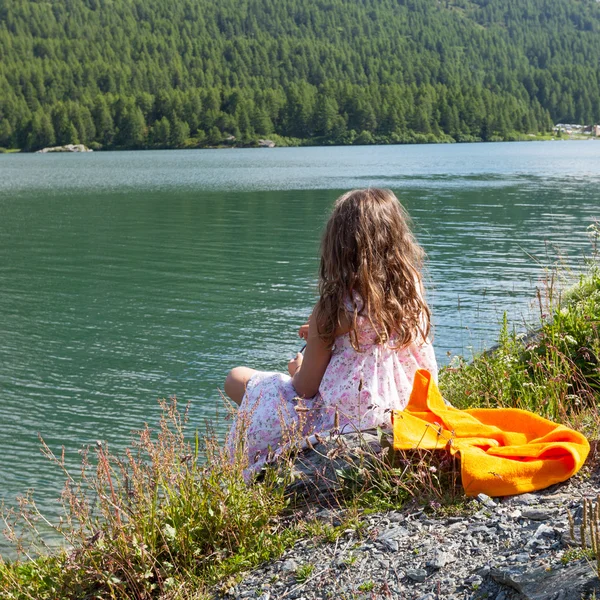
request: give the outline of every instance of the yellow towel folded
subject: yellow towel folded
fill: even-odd
[[[460,410],[446,405],[430,373],[425,370],[418,370],[409,402],[404,411],[395,411],[393,420],[394,446],[395,450],[424,449],[449,449],[451,453],[460,455],[462,484],[467,495],[473,496],[482,493],[492,496],[512,495],[542,489],[572,476],[582,467],[589,452],[589,443],[583,435],[559,424],[554,423],[525,410],[515,409],[480,409]]]

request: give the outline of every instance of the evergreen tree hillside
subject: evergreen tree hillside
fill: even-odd
[[[321,143],[350,143],[395,142],[452,138],[457,140],[506,138],[515,132],[547,131],[555,121],[591,124],[600,121],[600,2],[587,0],[0,0],[0,147],[35,149],[49,145],[79,142],[105,148],[162,148],[218,144],[231,135],[241,143],[276,134]]]

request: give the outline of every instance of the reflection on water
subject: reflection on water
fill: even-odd
[[[397,192],[414,219],[417,236],[429,254],[428,289],[435,320],[435,345],[440,362],[447,362],[447,353],[467,353],[493,342],[505,309],[515,321],[527,320],[543,268],[560,255],[566,265],[577,266],[589,248],[584,231],[598,214],[600,142],[568,143],[206,151],[97,153],[89,155],[0,155],[0,404],[1,497],[8,501],[33,486],[43,508],[53,512],[61,483],[59,474],[47,468],[38,450],[38,430],[55,451],[64,443],[70,463],[77,460],[77,449],[100,438],[120,448],[133,430],[156,419],[156,398],[176,394],[183,402],[191,400],[194,426],[223,412],[217,389],[229,368],[239,363],[280,370],[299,346],[296,331],[316,299],[318,236],[332,203],[341,192],[355,186],[389,186]]]

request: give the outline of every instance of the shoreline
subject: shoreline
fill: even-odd
[[[454,139],[449,136],[445,139],[440,139],[405,141],[384,141],[375,139],[373,143],[359,143],[353,142],[345,143],[337,141],[333,142],[321,142],[310,139],[303,140],[299,139],[292,142],[291,139],[274,136],[280,143],[274,141],[275,145],[270,147],[262,146],[255,142],[235,144],[224,143],[213,145],[195,145],[191,143],[176,147],[105,147],[91,142],[90,148],[95,152],[147,151],[160,150],[211,150],[250,149],[267,150],[275,148],[298,147],[328,148],[360,146],[403,146],[426,145],[469,144],[471,143],[484,144],[523,142],[557,142],[580,141],[600,141],[600,137],[585,135],[555,136],[540,134],[521,134],[517,136],[508,136],[504,139],[496,139],[484,140],[479,138],[475,139]],[[26,150],[19,148],[0,148],[0,156],[4,154],[30,154],[45,153],[39,151],[42,149]],[[47,154],[69,154],[77,152],[47,152]]]

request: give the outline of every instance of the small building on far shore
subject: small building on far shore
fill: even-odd
[[[553,131],[558,134],[565,134],[570,135],[574,134],[581,135],[588,135],[592,137],[600,137],[600,125],[590,125],[568,124],[559,123],[553,126]]]

